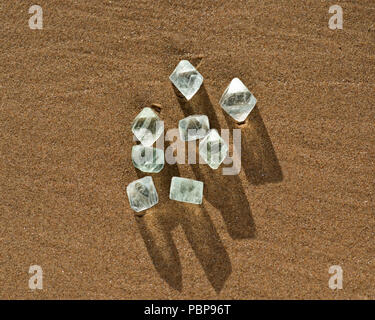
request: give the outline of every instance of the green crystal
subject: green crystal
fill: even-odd
[[[145,146],[152,146],[155,141],[160,137],[164,130],[164,126],[163,121],[161,121],[154,111],[150,108],[146,107],[139,113],[133,122],[132,127],[132,131],[138,140]]]
[[[220,104],[223,109],[232,117],[239,122],[245,121],[245,120],[255,106],[257,100],[240,79],[234,78],[226,89],[222,96],[220,100]]]
[[[190,100],[200,88],[203,82],[203,77],[190,62],[186,60],[181,60],[169,78],[174,85],[184,96],[188,100]]]
[[[143,172],[152,173],[158,173],[163,169],[164,165],[164,154],[163,150],[151,147],[146,147],[142,145],[136,145],[132,147],[132,162],[135,167]]]
[[[205,115],[193,115],[185,118],[179,121],[179,129],[180,137],[182,141],[191,141],[203,138],[207,133],[210,127],[208,117]]]
[[[199,153],[203,160],[213,169],[217,169],[227,156],[228,152],[228,146],[218,133],[216,129],[212,129],[206,136],[199,144]]]
[[[170,196],[169,196],[171,200],[196,204],[201,204],[203,196],[203,182],[191,179],[184,178],[178,177],[172,177],[170,189]]]
[[[139,212],[150,208],[158,203],[158,195],[155,187],[153,181],[152,177],[146,175],[146,177],[136,180],[130,183],[127,187],[127,193],[129,201],[131,207],[134,211]]]

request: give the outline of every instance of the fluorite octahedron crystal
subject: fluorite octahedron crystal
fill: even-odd
[[[211,129],[204,139],[199,143],[199,154],[208,165],[213,169],[217,169],[226,157],[228,152],[228,147],[226,143],[219,134],[216,129]]]
[[[150,108],[146,107],[140,112],[134,120],[132,126],[132,131],[138,140],[145,146],[152,146],[155,141],[160,137],[164,130],[164,123],[159,118],[155,112]]]
[[[179,129],[180,137],[182,141],[191,141],[203,138],[207,133],[210,128],[208,117],[205,115],[193,115],[185,118],[179,121]]]
[[[174,85],[183,95],[187,100],[191,99],[199,89],[203,82],[203,77],[190,62],[186,60],[181,60],[169,78]]]
[[[184,178],[178,177],[172,177],[170,189],[170,199],[182,202],[197,204],[201,204],[203,196],[203,182],[191,179]]]
[[[257,101],[253,95],[242,82],[239,78],[234,78],[224,92],[220,100],[220,104],[223,109],[232,117],[239,122],[243,122],[247,117],[254,107]]]
[[[163,169],[165,161],[164,160],[164,152],[163,150],[151,147],[146,147],[142,145],[136,145],[132,147],[132,154],[131,154],[133,165],[138,169],[144,172],[151,173],[158,173]]]
[[[129,201],[131,207],[134,211],[139,212],[150,208],[158,203],[158,195],[155,187],[153,181],[152,177],[146,175],[146,177],[136,180],[130,183],[127,187],[127,193]]]

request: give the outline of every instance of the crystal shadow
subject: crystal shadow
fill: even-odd
[[[224,115],[229,129],[241,129],[242,136],[241,143],[241,147],[242,167],[249,182],[255,185],[280,182],[283,180],[283,176],[281,168],[271,141],[261,115],[257,106],[255,106],[244,123],[240,124],[236,123],[225,111]]]
[[[204,206],[178,202],[169,199],[169,190],[172,177],[180,175],[177,165],[166,165],[162,171],[158,174],[151,174],[154,180],[155,185],[159,195],[159,201],[158,205],[146,211],[145,216],[135,218],[149,254],[158,273],[171,287],[179,291],[182,291],[182,273],[181,264],[178,252],[172,237],[172,232],[176,227],[181,226],[191,246],[205,273],[207,278],[217,293],[220,292],[224,285],[232,270],[230,259],[220,238]],[[137,174],[139,178],[147,174],[137,170]],[[166,149],[168,146],[168,142],[166,142]]]
[[[227,228],[228,232],[233,239],[243,239],[255,237],[255,233],[256,227],[252,216],[251,209],[244,190],[242,184],[238,175],[222,175],[221,169],[213,170],[207,165],[192,164],[191,166],[197,179],[201,181],[205,181],[205,185],[204,198],[208,200],[214,207],[220,211]],[[175,93],[178,101],[183,112],[186,116],[193,114],[205,114],[209,117],[210,123],[210,127],[217,129],[220,133],[221,127],[214,109],[203,83],[200,89],[190,101],[187,101],[172,84]]]
[[[176,290],[181,291],[182,289],[182,273],[181,264],[177,249],[173,241],[171,233],[165,228],[164,224],[163,213],[156,207],[149,209],[145,215],[141,217],[135,216],[135,217],[140,233],[144,240],[144,242],[150,257],[156,270],[162,279],[166,281],[170,286]]]

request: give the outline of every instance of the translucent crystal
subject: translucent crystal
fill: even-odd
[[[169,78],[170,80],[175,86],[184,96],[189,101],[199,89],[203,81],[203,77],[190,62],[186,60],[181,60]]]
[[[134,211],[139,212],[150,208],[158,203],[158,195],[155,188],[152,177],[146,175],[146,177],[136,180],[130,183],[127,187],[127,193],[129,201],[131,207]]]
[[[151,146],[160,136],[164,130],[164,123],[159,118],[155,112],[150,108],[146,107],[140,112],[134,120],[132,126],[132,131],[138,140],[145,146]]]
[[[170,190],[170,199],[178,201],[191,203],[196,204],[201,204],[203,196],[203,182],[195,180],[185,178],[177,177],[172,177],[171,185]]]
[[[199,154],[208,165],[213,169],[217,169],[226,157],[228,152],[228,146],[218,133],[216,129],[211,129],[204,139],[199,143]]]
[[[257,101],[253,95],[242,82],[239,78],[234,78],[224,92],[220,100],[220,104],[223,109],[238,122],[241,122],[245,120],[254,107]]]
[[[148,173],[152,172],[156,173],[161,171],[164,166],[164,152],[163,150],[151,147],[146,147],[142,145],[136,145],[132,147],[132,161],[135,167],[140,170],[144,172],[148,172]]]
[[[185,118],[179,121],[179,129],[180,137],[182,141],[190,141],[200,139],[204,137],[207,133],[210,127],[208,117],[205,115],[193,115]]]

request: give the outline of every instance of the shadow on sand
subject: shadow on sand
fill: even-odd
[[[159,197],[159,201],[158,205],[148,210],[144,216],[135,218],[149,254],[158,273],[170,286],[177,290],[182,291],[182,276],[181,265],[178,251],[172,238],[172,232],[177,226],[181,226],[191,246],[205,273],[207,278],[217,293],[220,292],[224,285],[232,270],[230,259],[214,226],[204,206],[200,206],[173,201],[169,199],[169,190],[172,176],[180,176],[177,165],[166,165],[160,174],[151,174],[153,178],[155,186],[158,191]],[[138,177],[140,178],[148,174],[137,171]]]
[[[237,124],[224,110],[224,115],[229,129],[241,129],[241,147],[242,167],[248,180],[251,184],[258,185],[269,183],[281,182],[283,179],[282,171],[271,141],[257,106],[255,106],[244,124]]]

